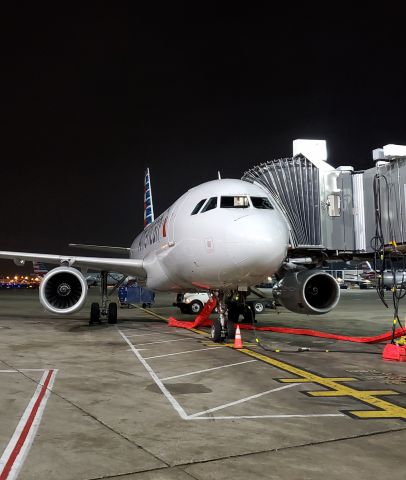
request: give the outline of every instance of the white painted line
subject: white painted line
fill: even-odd
[[[338,413],[336,414],[281,414],[269,415],[237,416],[229,416],[199,417],[187,418],[190,420],[225,420],[246,419],[254,419],[277,418],[297,418],[320,417],[344,417],[349,418],[344,414]]]
[[[11,370],[0,370],[0,373],[17,373],[21,372],[38,371],[42,372],[45,370],[43,369],[13,369]]]
[[[185,351],[173,353],[160,355],[148,357],[145,357],[145,360],[150,359],[166,357],[170,356],[179,355],[195,352],[205,351],[210,350],[214,350],[220,348],[224,348],[219,346],[220,347],[210,347],[201,349],[197,349],[193,350]]]
[[[136,347],[140,346],[157,344],[174,342],[183,341],[189,340],[187,341],[195,340],[199,340],[192,337],[189,338],[184,338],[172,340],[159,341],[153,342],[143,343],[135,345],[138,346]]]
[[[235,401],[215,407],[204,411],[198,412],[189,416],[189,418],[194,418],[202,415],[220,410],[252,400],[268,394],[286,389],[292,387],[297,386],[303,384],[296,383],[285,385],[284,386],[275,388],[261,393],[257,394]]]
[[[11,480],[16,479],[18,475],[31,446],[39,426],[46,404],[52,389],[57,372],[57,370],[45,370],[32,398],[31,399],[18,424],[16,429],[0,460],[0,480]]]
[[[147,371],[158,386],[167,399],[178,413],[181,418],[185,420],[189,417],[188,416],[185,411],[164,385],[149,365],[134,346],[126,336],[120,329],[117,329],[122,337],[130,347],[134,354],[142,364]]]
[[[248,363],[256,362],[259,360],[252,359],[254,360],[249,360],[231,364],[210,368],[202,370],[195,371],[188,373],[173,376],[162,378],[160,380],[165,381],[183,377],[195,374],[207,372],[217,370],[219,369],[231,367]]]
[[[161,335],[172,336],[178,337],[182,336],[184,339],[185,334],[186,333],[182,332],[182,335],[176,333],[162,332],[156,332],[154,333],[137,334],[133,334],[126,336],[129,338],[141,336]],[[192,335],[188,338],[197,338],[195,333],[192,337]],[[134,329],[129,330],[132,331],[134,331]]]
[[[159,335],[161,333],[146,333],[144,334],[136,334],[128,335],[128,338],[143,336]]]

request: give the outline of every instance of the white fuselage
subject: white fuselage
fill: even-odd
[[[242,180],[225,179],[207,182],[188,191],[164,212],[135,239],[130,249],[130,258],[143,260],[143,265],[147,273],[146,286],[156,291],[184,291],[208,289],[243,289],[256,284],[279,269],[286,255],[289,238],[288,228],[285,220],[277,209],[256,208],[250,198],[259,198],[268,197],[272,205],[273,201],[265,191],[258,186]],[[249,203],[246,208],[233,207],[221,208],[221,197],[246,197]],[[192,212],[200,201],[217,197],[217,207],[212,209],[194,214]]]

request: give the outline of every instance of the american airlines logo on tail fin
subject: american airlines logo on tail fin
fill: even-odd
[[[150,179],[150,173],[148,167],[145,173],[144,186],[144,229],[148,225],[154,221],[154,216],[152,198],[152,193]]]

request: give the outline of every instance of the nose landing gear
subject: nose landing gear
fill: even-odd
[[[228,318],[228,309],[227,304],[224,300],[224,291],[212,292],[217,301],[218,318],[214,320],[211,329],[211,338],[214,342],[219,343],[227,339],[225,338],[234,339],[235,335],[235,324],[232,320]]]

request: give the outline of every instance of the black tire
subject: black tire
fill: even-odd
[[[234,302],[232,302],[228,304],[228,319],[233,322],[236,323],[238,323],[240,312],[239,305]]]
[[[96,323],[100,323],[100,307],[98,303],[92,303],[91,305],[90,316],[90,320],[89,324],[91,325]]]
[[[212,341],[217,343],[221,342],[222,338],[221,333],[222,328],[221,327],[221,323],[219,319],[215,319],[217,320],[214,320],[211,329],[211,337]]]
[[[198,300],[194,300],[190,303],[189,308],[189,310],[191,314],[195,314],[196,315],[200,313],[202,311],[203,307],[203,303]]]
[[[244,323],[254,323],[255,321],[255,309],[250,305],[246,305],[243,313]]]
[[[145,309],[147,305],[145,304],[147,303],[142,303],[142,308],[144,308]]]
[[[108,323],[111,324],[116,324],[117,322],[117,304],[113,302],[109,304],[108,309]]]
[[[229,318],[226,323],[227,332],[227,336],[230,340],[234,340],[235,336],[236,328],[236,324],[232,321]]]

